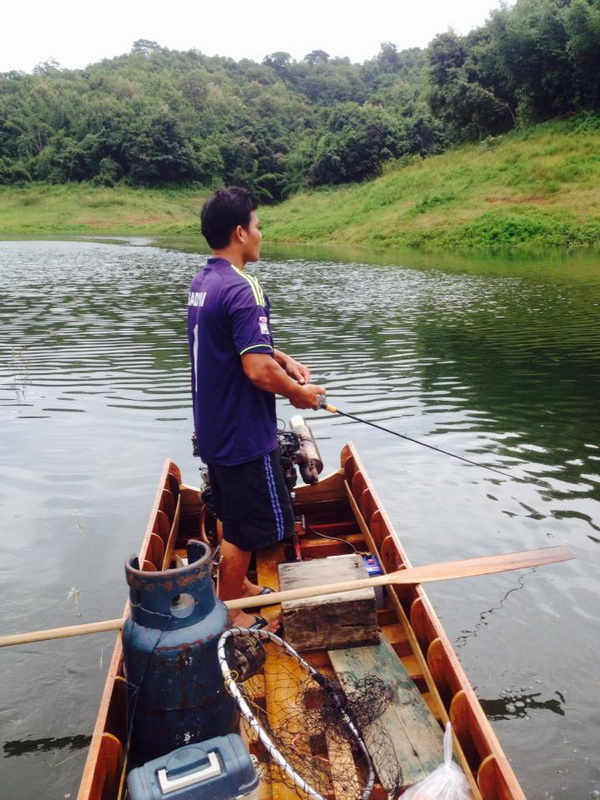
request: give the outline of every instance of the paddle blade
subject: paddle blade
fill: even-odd
[[[256,607],[257,601],[262,607],[287,601],[302,599],[384,585],[417,584],[427,582],[489,574],[538,566],[565,561],[574,558],[574,554],[565,547],[559,546],[492,556],[477,557],[464,560],[440,563],[413,568],[408,568],[376,577],[289,590],[265,595],[260,597],[248,597],[227,601],[226,604],[231,610]]]
[[[546,565],[566,561],[575,558],[574,554],[566,547],[558,546],[526,551],[519,551],[507,554],[472,558],[459,561],[441,563],[413,568],[393,573],[395,577],[393,583],[400,584],[410,584],[476,576]]]

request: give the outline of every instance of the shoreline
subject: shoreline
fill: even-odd
[[[345,245],[383,250],[401,248],[420,252],[566,249],[591,250],[600,247],[600,131],[586,129],[573,120],[544,124],[475,145],[466,145],[424,160],[414,157],[390,163],[379,178],[366,182],[301,192],[277,206],[260,206],[260,218],[266,241],[273,245]],[[211,190],[200,186],[162,189],[135,189],[122,185],[109,188],[83,184],[30,184],[0,187],[0,238],[156,236],[199,236],[198,211]]]

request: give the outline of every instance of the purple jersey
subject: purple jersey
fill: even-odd
[[[273,354],[274,348],[270,328],[269,302],[256,278],[239,270],[224,259],[211,257],[204,268],[196,274],[190,286],[188,301],[188,337],[191,357],[194,424],[200,456],[206,464],[233,466],[261,457],[276,447],[276,425],[275,396],[256,387],[243,372],[241,356],[246,353]]]

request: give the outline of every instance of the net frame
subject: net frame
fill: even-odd
[[[281,769],[294,784],[313,800],[325,800],[294,768],[285,758],[275,742],[263,727],[237,684],[237,672],[228,663],[226,650],[228,641],[238,636],[252,636],[263,642],[273,643],[299,664],[302,669],[306,670],[316,683],[330,694],[332,693],[332,683],[311,665],[295,650],[281,638],[265,629],[254,629],[234,627],[225,631],[218,641],[217,656],[226,687],[234,699],[242,715],[275,764]],[[340,690],[335,690],[335,701],[340,717],[349,733],[349,739],[357,745],[363,756],[368,769],[368,776],[359,800],[368,800],[374,787],[375,779],[375,772],[369,752],[358,729],[347,710],[346,698]]]

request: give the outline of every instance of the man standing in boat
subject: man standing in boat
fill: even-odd
[[[257,202],[248,189],[230,187],[218,191],[206,201],[201,212],[201,228],[213,254],[191,282],[188,301],[188,333],[191,361],[194,425],[199,454],[208,467],[217,515],[224,522],[219,573],[219,595],[222,600],[261,594],[261,587],[249,582],[246,576],[252,552],[272,545],[293,535],[294,523],[291,501],[281,469],[276,434],[275,394],[283,395],[298,409],[317,409],[325,389],[310,382],[309,368],[275,348],[271,331],[269,301],[256,278],[244,271],[246,263],[258,261],[262,237],[257,214]],[[236,625],[265,627],[267,620],[239,611],[232,620]]]

